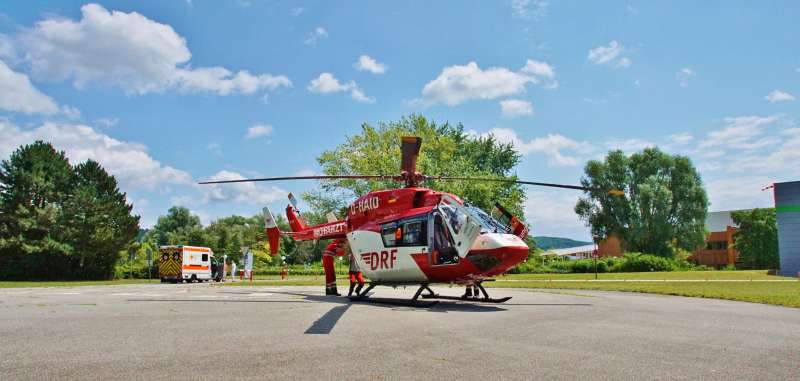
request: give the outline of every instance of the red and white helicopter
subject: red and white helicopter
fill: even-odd
[[[581,186],[534,182],[511,179],[427,176],[416,171],[416,164],[421,145],[421,137],[402,137],[401,142],[402,163],[400,174],[395,176],[377,175],[305,176],[209,181],[199,184],[214,184],[262,181],[360,179],[391,179],[405,184],[402,188],[373,191],[361,196],[350,205],[345,219],[308,227],[299,213],[294,200],[286,207],[286,215],[292,232],[280,231],[269,208],[263,210],[272,255],[277,254],[281,235],[289,236],[296,240],[332,240],[323,257],[328,295],[336,294],[333,255],[342,256],[348,244],[360,269],[369,280],[369,286],[350,299],[360,300],[367,298],[369,290],[377,286],[395,286],[420,285],[409,304],[419,306],[418,298],[468,300],[499,303],[507,301],[510,297],[495,299],[489,297],[482,283],[504,273],[528,257],[529,248],[524,241],[528,233],[527,226],[497,203],[504,224],[480,209],[465,203],[456,195],[432,190],[419,185],[428,180],[458,180],[503,182],[580,190],[587,190]],[[432,283],[456,284],[478,288],[483,295],[472,298],[438,295],[428,287]]]

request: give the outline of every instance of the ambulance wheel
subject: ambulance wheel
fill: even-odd
[[[193,274],[189,280],[188,282],[191,283],[196,283],[198,280],[196,276],[196,275]]]

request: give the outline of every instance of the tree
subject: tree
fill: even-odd
[[[109,278],[113,275],[114,265],[119,257],[119,252],[133,243],[139,231],[139,217],[131,215],[132,205],[127,204],[125,194],[119,191],[115,177],[111,176],[95,161],[89,160],[75,167],[69,188],[71,195],[64,201],[62,214],[59,224],[60,240],[73,248],[71,259],[71,271],[74,277],[86,279]]]
[[[774,208],[765,208],[746,211],[736,211],[731,214],[733,221],[739,226],[739,230],[734,236],[736,250],[740,252],[739,260],[755,269],[779,269],[779,256],[776,212]]]
[[[582,185],[588,188],[585,197],[581,198],[574,210],[591,228],[593,235],[606,238],[615,233],[627,250],[655,254],[661,256],[673,256],[676,249],[692,251],[704,242],[706,217],[708,201],[700,176],[688,157],[667,154],[656,148],[649,148],[627,157],[622,151],[611,151],[603,161],[593,160],[586,164]],[[622,190],[625,196],[617,195],[611,190]]]
[[[54,234],[58,229],[57,221],[60,217],[62,204],[67,196],[65,192],[71,179],[71,167],[63,152],[56,151],[52,145],[39,141],[23,146],[12,153],[8,160],[3,160],[0,164],[0,278],[13,279],[63,277],[68,265],[71,247],[57,240]]]
[[[175,245],[182,244],[186,245],[207,246],[208,240],[204,233],[199,217],[191,213],[188,208],[183,207],[173,206],[168,211],[167,215],[160,216],[151,232],[156,242],[159,246],[164,245]]]
[[[521,157],[510,144],[502,144],[492,137],[475,137],[464,133],[462,125],[439,124],[417,115],[412,115],[395,122],[381,123],[376,127],[364,123],[360,134],[349,138],[334,149],[323,152],[317,159],[326,175],[366,174],[399,174],[401,154],[399,141],[402,136],[420,136],[423,142],[417,165],[419,171],[428,175],[445,175],[501,178],[515,176],[513,171]],[[428,181],[424,185],[432,189],[456,194],[465,201],[489,211],[497,200],[517,216],[522,216],[525,193],[520,185],[508,183],[467,181]],[[316,212],[323,213],[334,210],[341,216],[347,214],[344,209],[349,201],[370,191],[397,187],[399,183],[389,180],[349,180],[323,181],[320,190],[305,193],[303,197]],[[322,216],[314,216],[322,220]]]

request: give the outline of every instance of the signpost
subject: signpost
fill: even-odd
[[[248,247],[242,247],[243,255],[243,262],[244,260],[243,266],[244,276],[249,278],[252,283],[253,254]]]

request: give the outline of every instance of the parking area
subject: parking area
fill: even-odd
[[[149,284],[141,285],[0,289],[0,379],[173,379],[177,378],[358,379],[474,379],[589,378],[686,379],[800,379],[800,309],[707,299],[610,292],[493,289],[494,296],[514,296],[506,304],[478,304],[444,301],[429,309],[349,302],[346,298],[326,297],[320,287],[230,287],[211,284]],[[374,296],[410,299],[414,289],[377,288]],[[458,288],[440,287],[438,293],[456,295],[463,291]]]

